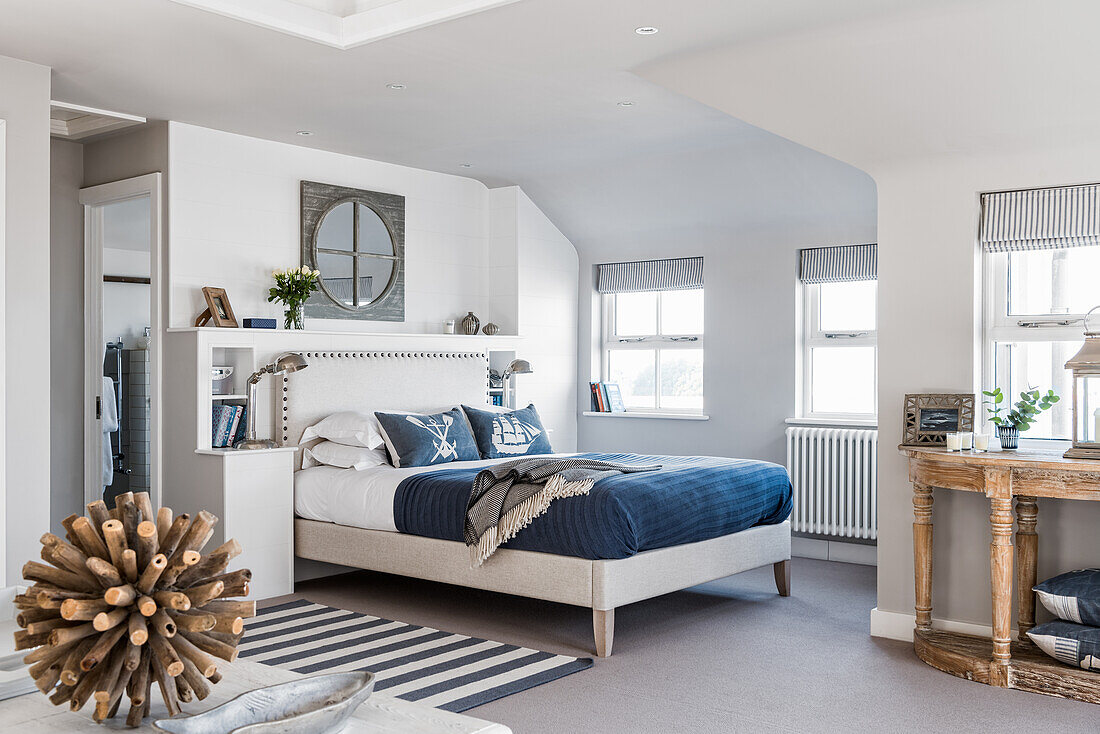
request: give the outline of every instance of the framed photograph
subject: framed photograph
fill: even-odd
[[[216,327],[238,328],[238,324],[226,292],[223,288],[203,287],[202,291],[208,308],[199,318],[202,323],[195,323],[200,326],[211,320]]]
[[[906,394],[903,415],[903,446],[927,446],[946,445],[946,433],[974,430],[975,394]]]

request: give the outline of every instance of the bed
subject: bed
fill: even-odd
[[[562,499],[479,567],[472,567],[460,528],[472,477],[496,460],[462,462],[410,469],[387,467],[365,470],[312,467],[296,472],[295,555],[302,558],[592,608],[596,654],[604,657],[612,652],[615,608],[761,566],[773,565],[779,594],[790,594],[790,485],[783,468],[766,462],[706,457],[662,457],[615,454],[584,454],[625,463],[661,463],[658,473],[614,476],[598,483],[587,496]],[[283,377],[280,439],[285,445],[296,445],[306,428],[338,410],[432,412],[457,404],[484,405],[487,399],[487,353],[481,352],[305,352],[310,368]]]

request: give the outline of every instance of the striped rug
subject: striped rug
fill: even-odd
[[[562,656],[502,643],[450,633],[315,604],[306,600],[298,600],[260,610],[248,623],[239,648],[239,657],[305,674],[358,670],[368,670],[376,674],[376,689],[396,697],[453,712],[462,711],[593,666],[593,659]]]

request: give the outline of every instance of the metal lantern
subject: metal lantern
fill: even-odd
[[[1100,309],[1097,305],[1085,315],[1085,342],[1079,352],[1066,363],[1065,367],[1072,371],[1073,381],[1073,446],[1063,455],[1067,458],[1091,458],[1100,459],[1100,331],[1090,330],[1088,324],[1089,316]]]

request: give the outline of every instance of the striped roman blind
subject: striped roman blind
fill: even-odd
[[[601,293],[620,293],[694,289],[703,287],[703,257],[686,258],[597,264],[597,290]]]
[[[990,193],[981,195],[980,241],[986,252],[1007,252],[1058,249],[1082,246],[1100,245],[1100,184]]]
[[[877,244],[862,244],[803,249],[800,253],[800,279],[803,283],[812,284],[869,280],[877,280]]]

